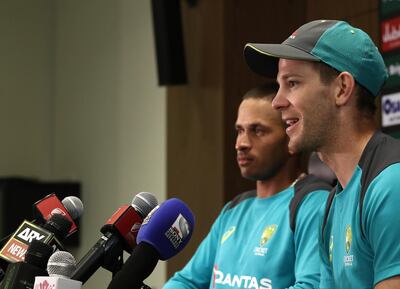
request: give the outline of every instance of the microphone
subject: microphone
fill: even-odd
[[[100,231],[105,235],[110,232],[118,234],[122,238],[123,242],[124,250],[130,253],[136,245],[136,237],[139,230],[142,222],[144,218],[148,215],[151,210],[158,205],[158,201],[152,193],[146,192],[139,192],[133,199],[131,205],[124,205],[119,208],[106,222],[103,226]]]
[[[172,257],[181,251],[186,245],[190,239],[194,228],[194,215],[186,204],[182,201],[176,198],[173,198],[166,201],[156,209],[149,214],[144,221],[137,237],[137,243],[144,242],[151,244],[160,254],[160,260],[166,260]],[[161,235],[160,232],[164,232]]]
[[[51,246],[54,250],[59,249],[63,250],[63,247],[59,240],[63,240],[67,236],[72,224],[67,218],[59,214],[55,214],[50,217],[50,219],[41,227],[25,220],[11,237],[5,245],[0,251],[0,257],[11,263],[24,261],[25,256],[29,246],[35,240],[40,241]]]
[[[0,289],[32,289],[35,281],[35,276],[40,275],[47,275],[46,268],[47,261],[53,252],[53,248],[49,245],[44,243],[37,240],[33,240],[28,249],[25,255],[25,261],[13,263],[8,266],[3,280],[0,286]]]
[[[144,217],[158,204],[157,200],[152,193],[145,192],[141,192],[134,197],[131,206],[127,205],[122,206],[108,219],[106,223],[101,229],[103,235],[98,241],[79,262],[75,271],[72,276],[72,279],[81,281],[84,284],[95,272],[100,266],[114,273],[118,271],[121,267],[123,262],[123,249],[129,253],[136,245],[136,236]]]
[[[72,234],[77,231],[77,226],[74,221],[82,215],[83,211],[83,204],[80,199],[74,196],[65,197],[61,202],[55,194],[50,194],[45,197],[37,202],[33,206],[33,214],[36,222],[40,224],[44,223],[50,219],[52,215],[56,214],[60,214],[67,218],[72,224],[68,236]]]
[[[108,289],[138,289],[144,286],[143,282],[151,273],[154,269],[159,259],[166,260],[172,257],[181,251],[186,246],[192,235],[194,227],[194,217],[192,212],[183,201],[175,198],[166,201],[151,211],[144,221],[139,231],[137,238],[138,244],[134,249],[120,271],[114,277],[108,287]]]
[[[83,205],[80,199],[74,196],[65,197],[61,203],[55,194],[51,194],[36,202],[33,206],[33,214],[35,219],[30,222],[36,224],[41,225],[48,221],[52,215],[58,213],[64,216],[73,223],[70,230],[69,235],[77,230],[76,225],[73,221],[81,216],[83,211]],[[2,247],[5,245],[12,235],[12,234],[0,239],[0,246]]]
[[[70,275],[71,276],[76,267],[76,263],[75,259],[69,252],[63,251],[57,251],[50,256],[47,266],[47,271],[50,276],[39,276],[35,278],[34,289],[50,288],[55,289],[81,289],[82,285],[82,282],[70,279]]]

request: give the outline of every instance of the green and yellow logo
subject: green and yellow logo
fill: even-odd
[[[333,257],[333,247],[334,245],[333,240],[333,236],[332,234],[330,238],[329,249],[329,262],[332,263]]]
[[[346,253],[349,254],[352,242],[352,233],[351,226],[349,225],[347,225],[346,230],[345,247]]]
[[[276,231],[278,226],[274,224],[265,228],[262,234],[260,241],[260,247],[263,247],[272,237]]]
[[[229,228],[223,235],[221,240],[221,244],[222,244],[235,232],[236,228],[236,226],[233,226]]]

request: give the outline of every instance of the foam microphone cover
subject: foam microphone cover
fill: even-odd
[[[137,237],[137,243],[145,242],[153,246],[158,251],[161,260],[166,260],[174,256],[182,250],[190,239],[194,228],[194,217],[192,212],[184,202],[176,198],[172,198],[164,202],[159,206],[153,209],[145,219],[142,224]]]

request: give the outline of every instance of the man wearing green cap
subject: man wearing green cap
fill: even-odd
[[[246,60],[252,70],[262,75],[276,78],[280,88],[272,104],[274,108],[281,111],[283,121],[287,124],[286,132],[290,139],[288,144],[290,152],[317,151],[319,156],[335,173],[338,179],[338,185],[332,192],[326,207],[321,213],[320,252],[322,266],[320,287],[325,289],[334,288],[400,288],[400,250],[399,246],[400,216],[398,209],[400,202],[400,142],[378,131],[375,119],[376,106],[375,101],[387,78],[386,68],[381,55],[369,36],[363,31],[354,27],[343,21],[329,20],[318,20],[304,24],[281,44],[246,44],[244,52]]]

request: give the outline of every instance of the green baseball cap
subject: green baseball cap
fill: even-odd
[[[248,66],[256,73],[265,76],[272,77],[276,77],[278,70],[278,62],[279,58],[320,62],[323,62],[340,72],[346,71],[353,75],[357,82],[371,92],[374,96],[378,95],[388,77],[388,75],[384,61],[379,51],[367,33],[360,29],[353,27],[345,21],[331,20],[316,20],[305,24],[299,28],[282,43],[278,44],[249,43],[245,45],[244,54]]]

